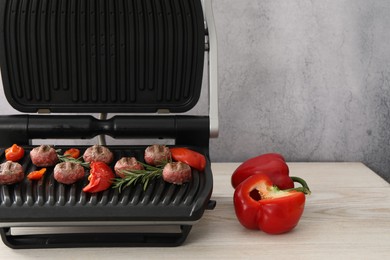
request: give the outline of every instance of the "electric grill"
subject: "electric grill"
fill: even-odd
[[[210,1],[192,0],[61,0],[0,0],[0,61],[4,91],[9,104],[25,114],[0,116],[0,162],[5,162],[5,149],[15,143],[24,147],[26,151],[25,157],[20,161],[26,173],[36,170],[29,157],[29,153],[34,146],[31,140],[50,139],[89,139],[99,136],[101,144],[105,144],[105,135],[118,139],[174,139],[174,146],[184,146],[204,154],[208,161],[204,172],[193,171],[193,181],[180,186],[167,183],[160,179],[153,180],[145,191],[141,185],[129,187],[120,192],[116,188],[93,194],[81,192],[88,180],[69,185],[60,184],[54,180],[51,166],[41,181],[25,181],[12,185],[0,185],[0,231],[4,243],[13,248],[122,246],[178,246],[184,242],[192,227],[202,216],[205,210],[215,207],[215,201],[210,200],[213,184],[209,155],[209,138],[218,136],[218,111],[216,65],[216,41]],[[187,115],[199,101],[203,76],[207,72],[209,88],[209,115]],[[107,145],[114,154],[114,163],[123,156],[134,156],[142,162],[145,145]],[[70,147],[59,143],[55,148],[64,150]],[[121,114],[107,119],[107,113]],[[88,146],[78,146],[82,153]],[[96,118],[92,113],[101,113],[100,118]],[[31,230],[24,233],[20,230]]]

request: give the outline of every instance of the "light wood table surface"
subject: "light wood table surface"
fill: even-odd
[[[280,235],[269,235],[259,231],[247,230],[240,225],[235,216],[232,201],[233,189],[230,184],[230,176],[239,163],[213,163],[214,189],[212,199],[217,201],[216,209],[206,211],[200,221],[194,225],[186,241],[182,246],[170,248],[98,248],[42,249],[18,250],[10,249],[0,241],[0,259],[138,259],[252,259],[390,259],[390,185],[368,168],[360,163],[289,163],[290,175],[304,178],[308,182],[313,194],[307,197],[305,211],[297,227],[291,232]]]

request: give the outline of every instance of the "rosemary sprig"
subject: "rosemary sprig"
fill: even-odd
[[[82,156],[76,159],[72,157],[69,155],[60,155],[61,149],[57,149],[59,150],[56,150],[58,158],[61,162],[71,162],[79,164],[85,168],[90,168],[90,163],[82,160]]]
[[[146,190],[147,186],[148,186],[150,181],[156,178],[158,178],[162,176],[162,172],[165,165],[166,164],[156,166],[156,167],[140,162],[138,162],[144,166],[144,170],[133,170],[129,171],[123,170],[122,173],[124,174],[124,178],[114,178],[113,181],[113,188],[118,188],[120,193],[124,188],[125,188],[129,186],[138,184],[139,183],[143,184],[143,189]]]

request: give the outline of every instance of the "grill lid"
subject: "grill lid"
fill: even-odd
[[[198,101],[201,89],[205,54],[205,27],[201,0],[173,1],[148,1],[126,0],[121,1],[27,0],[0,1],[0,61],[5,93],[10,104],[16,109],[23,112],[35,112],[42,110],[57,112],[155,112],[161,109],[167,109],[172,112],[184,112],[190,110]]]

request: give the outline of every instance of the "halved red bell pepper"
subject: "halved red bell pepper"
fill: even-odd
[[[261,174],[257,174],[249,177],[237,186],[234,195],[234,206],[236,215],[240,223],[245,227],[249,229],[259,229],[270,234],[278,234],[287,232],[293,229],[298,223],[304,210],[305,200],[305,193],[310,193],[308,187],[300,187],[295,189],[285,190],[281,190],[275,186],[267,175]]]
[[[182,162],[187,164],[193,168],[199,171],[203,171],[205,169],[206,165],[206,160],[205,156],[197,152],[187,148],[180,147],[176,147],[174,148],[170,148],[172,159]]]
[[[112,183],[112,179],[116,177],[112,170],[108,165],[103,162],[92,162],[90,166],[91,166],[90,173],[88,180],[90,181],[88,185],[83,188],[84,193],[85,192],[94,193],[106,190],[110,187]]]
[[[294,178],[289,176],[289,168],[283,156],[277,153],[270,153],[266,154],[263,154],[249,159],[242,163],[233,173],[231,179],[232,186],[235,188],[243,181],[249,177],[255,174],[266,174],[270,178],[274,185],[281,189],[289,189],[294,187]]]

